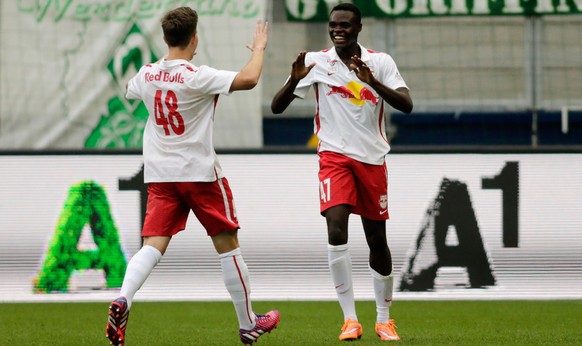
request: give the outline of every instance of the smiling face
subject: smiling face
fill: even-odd
[[[336,10],[331,13],[328,25],[328,32],[336,50],[348,50],[357,46],[357,41],[358,35],[362,28],[362,24],[357,21],[355,13],[344,10]]]

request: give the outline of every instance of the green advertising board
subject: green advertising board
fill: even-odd
[[[581,14],[582,0],[442,0],[353,0],[352,2],[360,8],[363,17],[388,18],[405,18],[451,16],[496,16],[519,15],[525,16],[548,15]],[[304,22],[326,22],[331,8],[342,1],[328,0],[285,0],[285,7],[288,20]]]

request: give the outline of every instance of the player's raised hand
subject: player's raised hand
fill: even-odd
[[[350,68],[355,72],[357,77],[362,81],[368,84],[372,84],[371,83],[374,79],[374,77],[369,67],[363,62],[359,56],[355,55],[351,57],[352,63],[350,64]]]
[[[254,34],[253,41],[252,45],[247,44],[246,47],[252,51],[254,51],[258,49],[262,50],[266,49],[268,41],[268,37],[269,23],[267,20],[263,26],[262,20],[258,19]]]
[[[296,59],[292,64],[292,67],[290,79],[292,81],[298,81],[305,77],[311,70],[311,69],[317,64],[313,63],[308,66],[305,66],[305,57],[307,53],[306,51],[301,51]]]

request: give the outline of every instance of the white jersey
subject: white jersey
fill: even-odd
[[[304,98],[312,84],[314,85],[317,103],[314,124],[314,132],[319,139],[318,151],[330,151],[340,153],[359,161],[370,164],[383,164],[390,147],[385,134],[385,121],[384,117],[385,101],[367,84],[358,79],[355,73],[344,64],[334,48],[319,52],[310,52],[306,54],[305,65],[308,66],[315,61],[316,65],[298,84],[294,92],[297,97]],[[371,51],[361,46],[361,59],[371,70],[375,78],[388,87],[395,89],[408,86],[399,74],[396,64],[388,54]]]
[[[222,178],[222,172],[213,145],[213,125],[215,109],[219,94],[228,94],[237,72],[217,70],[207,66],[198,67],[185,60],[163,60],[159,63],[143,65],[138,74],[129,81],[126,98],[130,99],[143,100],[149,114],[143,136],[144,182],[181,182],[192,181],[207,182]]]

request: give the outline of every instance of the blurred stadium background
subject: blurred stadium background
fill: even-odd
[[[71,276],[58,286],[38,284],[56,279],[47,266],[52,244],[69,230],[80,237],[77,245],[68,250],[87,256],[100,256],[90,218],[71,221],[82,199],[88,208],[96,207],[76,189],[89,186],[102,202],[102,216],[114,219],[109,231],[119,234],[123,253],[128,260],[139,248],[144,196],[141,172],[141,135],[147,115],[142,105],[124,100],[124,84],[143,64],[158,60],[165,52],[158,21],[167,9],[190,5],[199,11],[201,44],[194,64],[237,70],[248,60],[245,44],[250,43],[256,19],[267,18],[273,25],[261,84],[252,91],[220,97],[215,120],[215,143],[237,200],[237,209],[245,232],[240,235],[244,253],[254,278],[253,291],[259,299],[334,299],[327,271],[324,222],[317,212],[316,156],[312,145],[314,99],[298,100],[281,116],[270,113],[271,98],[287,78],[291,62],[301,50],[319,50],[330,46],[325,19],[335,0],[255,0],[45,1],[21,0],[0,2],[0,301],[109,301],[119,284],[105,279],[99,267],[75,267],[65,261],[59,269]],[[582,20],[579,3],[571,0],[522,2],[510,1],[359,1],[365,16],[360,41],[366,47],[392,54],[411,90],[415,108],[411,116],[388,110],[388,134],[394,150],[389,156],[391,217],[389,227],[400,299],[582,299],[582,202],[582,40]],[[228,300],[210,242],[193,218],[137,297],[143,300]],[[461,193],[449,201],[461,211],[453,215],[476,223],[494,281],[478,282],[461,263],[439,263],[434,241],[434,220],[449,186],[460,187]],[[367,249],[357,218],[352,218],[350,228],[358,299],[372,299],[367,269]],[[418,266],[410,265],[415,258],[427,268],[437,263],[432,282],[413,289],[402,289],[403,273],[418,274]],[[445,246],[449,251],[462,243],[455,235],[463,227],[453,219]]]
[[[271,39],[261,86],[252,92],[222,98],[217,115],[216,147],[221,148],[261,148],[265,146],[306,146],[311,136],[314,96],[303,102],[296,101],[283,115],[275,116],[269,111],[271,98],[288,76],[292,60],[300,50],[320,50],[331,46],[325,23],[328,10],[336,1],[263,0],[229,1],[96,1],[89,4],[79,1],[65,3],[21,0],[1,4],[0,40],[1,44],[0,147],[9,149],[94,148],[140,148],[144,117],[141,111],[123,100],[123,85],[141,64],[156,60],[166,52],[159,28],[159,18],[167,8],[183,5],[199,6],[201,43],[195,62],[227,69],[239,69],[249,56],[244,46],[252,39],[252,27],[256,18],[268,18],[272,21]],[[538,7],[516,9],[517,3],[507,0],[505,7],[491,3],[490,10],[495,15],[475,14],[481,1],[468,8],[469,2],[444,2],[443,9],[425,1],[411,2],[427,12],[409,10],[387,14],[386,9],[392,9],[387,1],[358,1],[365,15],[360,41],[364,46],[392,54],[411,89],[414,100],[414,116],[406,117],[396,111],[387,117],[389,133],[396,150],[404,145],[504,145],[537,146],[582,144],[582,17],[577,3],[572,1],[539,1]],[[542,15],[530,15],[537,10]]]

